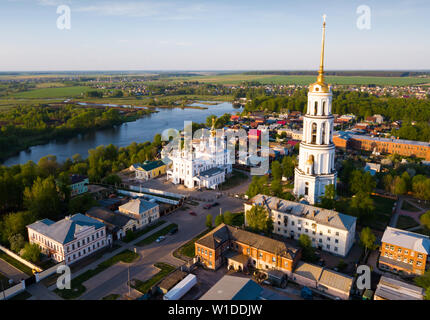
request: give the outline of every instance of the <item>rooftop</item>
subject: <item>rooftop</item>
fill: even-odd
[[[269,206],[270,210],[272,210],[293,215],[315,221],[316,223],[333,227],[339,229],[348,231],[355,225],[357,218],[352,216],[346,215],[333,210],[330,210],[304,204],[286,200],[280,198],[259,194],[249,200],[252,204],[256,204],[264,206]]]
[[[282,241],[277,240],[228,225],[222,224],[201,238],[196,241],[196,243],[209,248],[215,249],[225,242],[231,240],[243,243],[251,246],[255,248],[279,255],[290,259],[294,259],[299,249],[295,247],[293,247]]]
[[[350,292],[352,286],[353,278],[336,272],[331,270],[325,269],[324,269],[319,280],[319,285],[322,285],[331,288],[335,288],[344,292]]]
[[[427,236],[403,230],[390,227],[387,227],[382,238],[382,242],[398,246],[429,255],[430,250],[430,238]]]
[[[118,208],[121,210],[124,210],[132,213],[138,215],[158,206],[158,204],[156,203],[141,199],[133,199]]]
[[[159,167],[161,167],[165,165],[165,163],[164,162],[160,160],[155,160],[157,161],[146,161],[143,163],[138,163],[133,165],[135,168],[139,170],[150,171]]]
[[[401,281],[383,276],[382,276],[376,290],[375,295],[388,300],[422,300],[425,293],[424,289],[414,285]]]
[[[115,213],[110,210],[106,208],[100,207],[93,207],[87,211],[86,215],[93,218],[98,220],[102,220],[102,221],[115,226],[121,228],[127,224],[132,218],[126,216],[121,214]]]
[[[75,234],[88,228],[94,227],[96,230],[100,228],[104,227],[104,224],[92,218],[79,213],[72,216],[67,217],[57,222],[47,219],[39,220],[34,223],[27,226],[27,228],[34,230],[39,233],[49,238],[62,244],[65,244],[74,240],[75,238]]]
[[[218,281],[213,287],[200,298],[200,300],[259,300],[260,295],[263,290],[257,283],[247,278],[240,277],[234,276],[226,275]]]

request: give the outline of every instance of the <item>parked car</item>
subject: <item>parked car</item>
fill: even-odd
[[[213,207],[217,206],[220,204],[217,202],[215,202],[210,205]]]
[[[178,227],[176,227],[174,228],[169,231],[169,235],[172,235],[176,233],[177,231],[178,233]]]
[[[197,215],[194,211],[190,211],[189,214],[195,216]]]
[[[166,239],[166,237],[165,236],[161,236],[157,238],[156,241],[158,243]]]
[[[209,209],[213,206],[211,204],[207,204],[202,207],[205,209]]]

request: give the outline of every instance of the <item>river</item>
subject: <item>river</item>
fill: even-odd
[[[233,107],[231,103],[226,102],[222,102],[216,105],[207,105],[199,103],[190,104],[196,106],[207,107],[207,109],[184,109],[176,108],[172,109],[162,108],[157,109],[159,112],[151,114],[132,122],[128,122],[115,127],[82,134],[67,140],[55,140],[46,144],[34,146],[29,149],[32,151],[22,151],[18,154],[6,160],[3,164],[8,166],[18,164],[23,164],[30,160],[37,163],[41,157],[48,155],[56,155],[57,161],[61,162],[79,153],[82,157],[87,157],[89,149],[93,149],[100,145],[106,145],[113,144],[119,147],[124,147],[129,145],[133,142],[139,142],[152,141],[155,134],[160,133],[166,129],[172,128],[180,130],[184,128],[184,121],[190,121],[201,123],[206,121],[207,116],[212,115],[220,116],[225,113],[229,113],[233,114],[241,110]]]

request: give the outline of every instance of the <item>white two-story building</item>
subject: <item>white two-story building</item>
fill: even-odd
[[[279,235],[298,240],[301,234],[305,234],[311,239],[313,247],[329,252],[333,254],[345,257],[348,253],[355,241],[356,218],[352,216],[346,215],[338,212],[291,201],[284,200],[276,197],[267,196],[259,194],[251,199],[249,202],[244,204],[245,216],[245,225],[247,225],[246,216],[246,212],[256,205],[263,206],[268,212],[273,221],[273,232]]]
[[[40,247],[42,253],[47,255],[57,262],[65,261],[69,265],[109,245],[112,241],[111,237],[106,234],[106,226],[102,223],[94,219],[81,214],[76,214],[67,217],[57,222],[47,219],[40,220],[32,224],[27,226],[28,231],[29,243],[36,244]]]

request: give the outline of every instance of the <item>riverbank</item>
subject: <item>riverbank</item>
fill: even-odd
[[[148,116],[148,112],[151,113],[159,112],[156,110],[148,110],[143,114],[138,114],[135,109],[132,113],[126,115],[119,121],[114,122],[107,125],[101,125],[97,127],[87,128],[79,128],[75,129],[67,128],[48,128],[39,134],[27,136],[28,137],[20,137],[19,141],[8,146],[7,150],[1,150],[0,155],[0,164],[2,164],[9,158],[19,155],[22,151],[30,153],[31,151],[30,147],[47,144],[54,140],[58,142],[66,142],[70,139],[79,135],[82,135],[101,130],[112,128],[129,122],[133,122],[143,117]]]
[[[45,139],[38,140],[38,144],[32,142],[30,152],[22,151],[13,155],[2,162],[4,166],[9,166],[26,163],[30,160],[36,163],[43,157],[47,155],[55,155],[58,161],[62,162],[76,154],[80,154],[85,159],[88,155],[88,150],[96,148],[101,145],[107,145],[112,144],[119,147],[125,147],[131,144],[132,142],[141,143],[148,141],[152,141],[156,133],[161,133],[166,129],[175,129],[180,130],[184,128],[184,121],[191,121],[195,123],[205,123],[208,116],[213,115],[218,117],[227,113],[234,114],[242,109],[233,106],[230,102],[220,102],[219,99],[217,105],[204,105],[197,103],[189,108],[160,108],[156,107],[148,109],[154,111],[143,117],[118,125],[102,129],[87,131],[75,134],[65,139],[53,139],[49,136]]]

